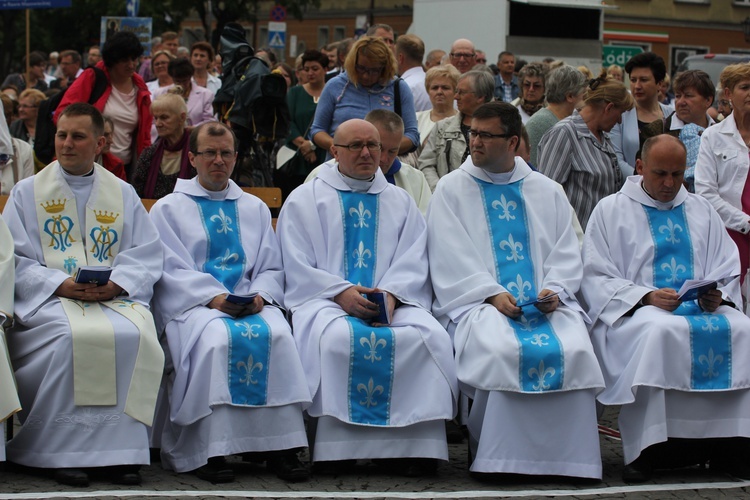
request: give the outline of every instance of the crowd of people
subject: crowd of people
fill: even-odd
[[[286,80],[291,133],[282,142],[297,153],[273,176],[285,195],[276,226],[267,206],[232,180],[241,145],[233,128],[213,114],[212,98],[223,82],[212,73],[213,47],[198,41],[181,58],[177,33],[164,33],[148,60],[136,36],[122,31],[88,52],[88,68],[73,50],[54,54],[61,74],[49,87],[63,93],[53,115],[55,161],[35,166],[33,147],[39,104],[47,99],[46,56],[30,54],[31,74],[6,77],[2,99],[6,120],[0,122],[0,192],[9,194],[0,223],[0,418],[16,415],[21,424],[0,455],[29,473],[51,473],[60,484],[82,487],[102,478],[117,484],[141,484],[140,467],[158,459],[164,468],[221,484],[235,479],[228,455],[261,463],[286,482],[307,481],[311,474],[345,474],[367,459],[389,474],[432,475],[448,457],[448,439],[469,439],[469,473],[480,480],[557,475],[591,483],[603,477],[597,422],[602,405],[618,405],[626,482],[647,482],[656,470],[697,464],[750,480],[750,345],[745,276],[750,264],[750,64],[730,65],[721,74],[722,97],[733,106],[716,112],[713,81],[695,69],[676,75],[670,99],[664,60],[653,52],[634,56],[624,68],[610,67],[596,76],[558,61],[522,62],[504,50],[492,66],[468,38],[428,53],[418,35],[395,36],[389,25],[373,25],[364,36],[302,53],[293,69],[262,48],[254,54]],[[140,199],[159,199],[148,212]],[[306,447],[313,467],[299,460]]]

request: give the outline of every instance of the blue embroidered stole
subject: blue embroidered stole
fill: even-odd
[[[515,298],[518,303],[526,302],[537,297],[539,292],[536,288],[535,268],[530,249],[530,238],[524,199],[522,192],[523,180],[508,185],[499,185],[475,179],[480,187],[487,224],[490,233],[498,283],[507,289]],[[559,390],[563,388],[564,357],[560,341],[546,315],[532,305],[522,308],[523,314],[518,320],[507,318],[516,336],[519,346],[519,384],[523,392],[538,392]]]
[[[384,426],[390,424],[390,405],[394,371],[395,349],[395,335],[390,327],[374,327],[357,318],[346,316],[350,331],[350,359],[348,393],[349,417],[352,423]],[[373,287],[377,260],[377,243],[379,199],[378,195],[345,191],[339,191],[339,196],[344,234],[344,251],[343,266],[345,278],[351,283],[367,287]]]
[[[262,406],[266,404],[271,343],[271,331],[268,325],[259,314],[238,318],[222,318],[228,333],[228,385],[233,405]],[[200,197],[193,197],[198,207],[207,240],[207,252],[203,271],[215,277],[231,293],[245,273],[246,257],[242,244],[238,216],[237,200],[212,200]]]
[[[690,334],[691,364],[691,388],[695,390],[719,390],[731,387],[731,327],[725,316],[718,314],[704,313],[695,301],[685,301],[673,313],[683,316],[688,323]],[[686,218],[684,203],[670,210],[660,210],[644,205],[654,246],[653,279],[654,287],[679,289],[686,280],[694,277],[694,261],[693,250],[689,228]]]

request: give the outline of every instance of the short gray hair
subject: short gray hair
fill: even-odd
[[[470,77],[473,90],[476,96],[484,98],[484,102],[488,103],[494,100],[494,96],[495,80],[491,73],[480,70],[471,70],[464,74],[458,79],[460,81]]]
[[[582,72],[576,68],[566,64],[551,71],[546,78],[546,98],[549,103],[557,104],[565,102],[568,95],[578,95],[586,86],[586,79]]]

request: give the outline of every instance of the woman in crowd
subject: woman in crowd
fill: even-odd
[[[436,123],[443,119],[456,115],[458,111],[454,106],[455,94],[460,73],[454,66],[449,64],[431,67],[425,75],[425,86],[432,106],[430,110],[416,112],[419,136],[422,142],[416,150],[400,157],[399,160],[413,166],[417,166],[419,156],[426,142]]]
[[[10,97],[4,94],[0,94],[0,100],[2,103],[5,119],[5,126],[0,127],[0,134],[8,134],[12,145],[12,156],[6,157],[0,156],[0,195],[8,195],[13,186],[19,181],[23,179],[31,176],[35,174],[34,156],[32,147],[26,142],[16,138],[10,138],[10,134],[7,127],[10,126],[13,114],[14,102]]]
[[[44,93],[36,89],[25,89],[19,96],[19,101],[18,110],[19,118],[12,123],[10,127],[10,132],[12,137],[22,140],[28,143],[33,147],[39,104],[47,98]]]
[[[645,52],[635,56],[626,63],[625,70],[629,75],[631,92],[635,102],[635,107],[628,112],[623,114],[622,123],[617,125],[612,129],[611,140],[616,152],[620,168],[625,176],[633,175],[636,157],[646,137],[641,137],[641,130],[649,124],[656,120],[663,120],[673,111],[672,107],[659,103],[658,98],[659,86],[666,76],[666,66],[662,57],[650,52]]]
[[[133,185],[136,191],[141,198],[157,199],[173,192],[177,178],[190,179],[196,175],[196,171],[191,165],[188,157],[190,132],[186,128],[187,106],[184,100],[177,92],[173,91],[157,96],[152,105],[152,111],[158,136],[156,142],[144,151],[140,157],[133,178]]]
[[[624,83],[624,75],[623,68],[616,64],[612,64],[607,67],[607,75],[608,77]]]
[[[317,148],[309,138],[310,129],[321,94],[325,85],[325,75],[329,57],[316,50],[308,50],[302,56],[302,68],[307,78],[307,83],[292,87],[287,94],[287,103],[291,119],[290,135],[285,145],[298,151],[286,173],[282,174],[276,170],[274,177],[274,184],[282,189],[283,199],[295,188],[303,183],[308,174],[318,165],[325,160],[326,151],[321,148]]]
[[[529,118],[544,107],[545,85],[545,67],[540,63],[531,63],[524,66],[519,73],[518,78],[521,89],[521,95],[518,99],[518,103],[514,102],[521,115],[523,125],[525,125]]]
[[[399,154],[407,153],[420,145],[417,123],[412,94],[406,82],[396,78],[396,62],[392,51],[380,38],[365,36],[356,41],[349,52],[344,64],[345,71],[330,80],[323,90],[316,112],[310,135],[317,146],[328,152],[333,144],[333,135],[340,124],[350,119],[356,118],[363,119],[370,110],[377,109],[388,109],[401,115],[405,126],[404,136],[399,149]],[[399,98],[397,103],[396,94]]]
[[[296,75],[294,69],[285,63],[281,62],[277,62],[273,67],[272,71],[281,74],[284,78],[287,84],[287,90],[297,85],[297,80]]]
[[[212,92],[206,88],[197,85],[193,85],[192,79],[194,74],[194,68],[188,59],[184,58],[178,58],[169,62],[168,71],[174,83],[172,86],[157,90],[155,94],[155,98],[169,91],[173,88],[180,87],[179,94],[183,97],[187,104],[187,124],[189,129],[205,122],[214,120],[213,100],[214,96]],[[155,141],[157,136],[157,129],[154,123],[151,135],[153,141]]]
[[[618,191],[623,183],[624,177],[619,167],[608,133],[621,119],[622,115],[634,106],[633,98],[621,83],[607,78],[603,70],[599,77],[590,81],[583,99],[583,107],[551,128],[542,138],[538,147],[539,171],[561,184],[584,230],[594,207],[603,198]]]
[[[108,84],[100,98],[92,104],[103,114],[110,117],[114,124],[114,131],[111,152],[123,162],[129,175],[137,157],[151,144],[151,125],[153,120],[150,109],[151,101],[150,93],[144,81],[136,72],[139,57],[143,54],[143,48],[139,39],[133,32],[120,31],[107,39],[102,50],[102,60],[95,66],[104,72]],[[76,102],[89,102],[96,80],[94,69],[83,72],[68,89],[55,114],[56,118],[70,104]]]
[[[160,50],[154,54],[151,60],[151,71],[156,79],[149,82],[147,82],[147,86],[153,97],[156,90],[173,84],[172,79],[168,72],[168,64],[175,58],[169,51]]]
[[[122,180],[127,181],[124,165],[122,161],[111,153],[111,147],[113,142],[114,124],[110,117],[104,116],[104,129],[103,134],[105,139],[105,143],[100,155],[95,161]]]
[[[215,95],[221,86],[221,80],[209,72],[209,66],[213,64],[214,58],[214,48],[207,42],[204,41],[194,42],[190,49],[190,59],[195,71],[193,79],[196,84],[209,90]]]
[[[750,166],[750,91],[750,64],[736,64],[727,66],[720,75],[720,84],[723,89],[724,98],[731,101],[733,108],[732,113],[721,122],[706,129],[701,138],[700,149],[695,170],[695,191],[709,201],[720,215],[728,231],[738,248],[741,266],[741,277],[744,282],[750,259],[750,177],[748,173]]]
[[[714,124],[714,120],[708,115],[708,110],[712,105],[715,95],[715,87],[708,74],[700,70],[688,70],[677,75],[674,82],[675,102],[675,111],[664,120],[657,120],[642,129],[644,139],[664,133],[672,135],[680,139],[687,148],[687,168],[685,173],[684,180],[690,192],[694,192],[694,171],[703,131],[709,126]]]

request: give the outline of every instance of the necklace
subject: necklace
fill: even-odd
[[[312,96],[313,97],[313,101],[316,105],[319,102],[320,96]]]

